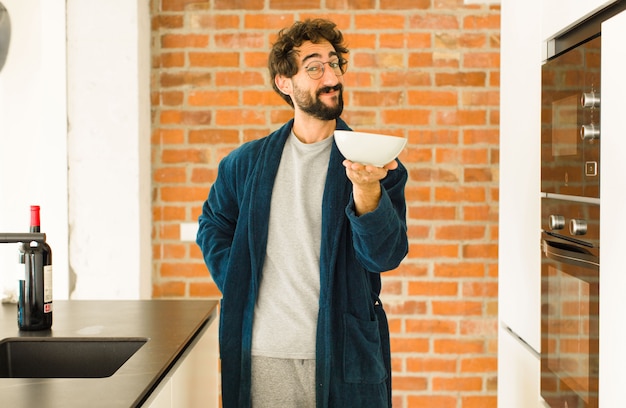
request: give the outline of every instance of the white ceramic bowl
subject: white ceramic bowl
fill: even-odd
[[[335,130],[334,135],[336,143],[341,153],[350,161],[363,164],[368,164],[381,167],[389,163],[396,158],[406,145],[407,139],[402,137],[362,132],[339,130]]]

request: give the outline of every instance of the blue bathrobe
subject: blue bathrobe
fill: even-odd
[[[379,297],[381,286],[380,273],[397,267],[407,254],[408,248],[404,189],[407,178],[406,169],[401,163],[382,180],[382,196],[377,210],[357,217],[355,213],[351,185],[341,161],[345,160],[333,142],[322,205],[322,240],[320,258],[320,292],[316,347],[317,407],[358,408],[382,408],[391,406],[391,374],[389,332],[386,315]],[[219,166],[218,175],[200,214],[197,241],[212,276],[222,294],[219,335],[222,377],[222,399],[224,408],[250,408],[251,352],[253,317],[266,250],[272,189],[284,146],[293,124],[292,120],[267,137],[244,144],[223,159]],[[343,121],[337,120],[337,129],[350,129]]]

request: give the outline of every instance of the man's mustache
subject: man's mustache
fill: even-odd
[[[335,91],[342,91],[343,87],[344,86],[340,83],[337,84],[337,85],[330,87],[325,87],[318,90],[317,94],[318,96],[324,93],[329,93]]]

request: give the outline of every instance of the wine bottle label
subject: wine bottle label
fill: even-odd
[[[43,267],[44,271],[44,302],[47,306],[45,312],[51,312],[51,305],[48,304],[53,301],[52,278],[52,265],[46,265]]]

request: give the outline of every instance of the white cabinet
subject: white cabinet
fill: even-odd
[[[500,169],[499,266],[499,319],[539,352],[540,344],[540,182],[541,43],[539,21],[536,17],[536,10],[540,8],[541,0],[530,0],[520,1],[511,0],[502,2],[501,63]]]
[[[600,297],[600,368],[599,399],[601,408],[625,407],[624,386],[624,368],[626,364],[626,327],[623,322],[626,308],[626,269],[624,259],[624,253],[626,246],[626,215],[623,210],[626,198],[626,125],[624,103],[626,92],[626,48],[623,43],[626,38],[626,12],[622,12],[604,23],[602,27],[602,83],[601,88],[602,102],[601,169],[602,179],[600,195],[601,199]]]
[[[218,378],[219,374],[218,361],[218,325],[216,321],[212,321],[189,346],[159,385],[144,406],[150,408],[217,408],[219,404],[219,397]]]
[[[498,407],[505,408],[545,408],[540,396],[540,360],[537,354],[526,345],[525,345],[504,327],[500,327],[498,339]]]
[[[587,17],[617,1],[618,0],[545,0],[540,4],[544,7],[537,10],[542,10],[542,40],[548,40],[572,27],[583,20]]]

